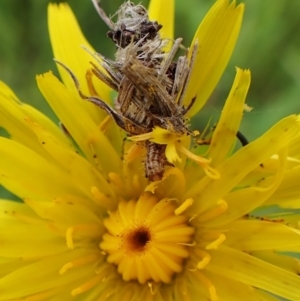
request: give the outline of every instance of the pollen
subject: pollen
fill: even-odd
[[[164,283],[170,283],[174,274],[182,272],[184,262],[190,255],[188,244],[192,242],[194,233],[194,228],[189,225],[187,216],[182,215],[178,216],[174,213],[176,208],[176,203],[170,199],[164,199],[160,200],[149,193],[145,193],[136,201],[120,202],[118,208],[115,212],[111,212],[109,218],[105,219],[104,224],[107,230],[99,247],[107,254],[107,261],[116,265],[119,274],[121,274],[124,281],[136,281],[142,284],[149,282]]]

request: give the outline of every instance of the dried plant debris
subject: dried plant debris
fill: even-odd
[[[195,98],[191,99],[189,107],[182,106],[186,89],[197,48],[197,44],[190,50],[186,50],[185,55],[179,57],[177,61],[173,61],[182,43],[181,37],[175,40],[169,53],[164,50],[169,40],[160,38],[159,31],[163,26],[154,21],[149,20],[147,10],[141,5],[135,5],[131,2],[125,2],[119,9],[117,13],[117,22],[115,23],[106,15],[96,0],[92,0],[94,5],[103,21],[109,26],[110,30],[107,35],[116,44],[115,60],[110,60],[98,53],[93,55],[107,72],[103,72],[96,64],[92,63],[92,73],[118,93],[115,108],[111,107],[96,96],[87,96],[82,93],[78,81],[74,75],[66,66],[59,62],[70,74],[73,79],[81,97],[94,103],[106,111],[129,136],[142,134],[151,132],[154,127],[160,127],[179,134],[192,134],[186,125],[187,121],[185,115],[193,104]],[[150,181],[160,180],[163,176],[166,165],[172,165],[167,160],[165,154],[165,145],[160,145],[146,140],[145,146],[147,151],[145,162],[145,172]]]

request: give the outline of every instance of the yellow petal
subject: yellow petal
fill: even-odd
[[[28,264],[29,263],[25,261],[21,258],[15,258],[1,257],[0,261],[1,267],[0,274],[1,278],[9,274],[15,270],[24,266]]]
[[[197,41],[198,45],[198,50],[188,85],[185,101],[186,107],[194,97],[197,96],[195,103],[189,112],[189,115],[192,116],[199,111],[206,102],[214,89],[220,78],[230,58],[236,42],[240,29],[244,8],[243,4],[236,6],[234,1],[229,5],[229,0],[218,0],[205,17],[201,23],[194,37],[191,47],[191,50]]]
[[[174,0],[151,0],[149,4],[149,9],[148,13],[149,15],[149,19],[152,21],[156,21],[160,24],[163,25],[162,29],[159,31],[161,38],[166,39],[171,39],[170,43],[166,46],[165,51],[169,51],[172,45],[171,41],[174,37],[174,15],[175,17],[174,8],[175,10]]]
[[[33,122],[35,122],[41,126],[54,136],[55,138],[59,140],[59,142],[63,144],[65,148],[73,149],[73,145],[71,142],[63,132],[60,127],[55,124],[45,115],[33,107],[30,107],[32,106],[25,104],[21,104],[23,105],[19,108],[24,112],[24,115],[29,117]]]
[[[172,163],[181,162],[181,158],[180,158],[176,149],[175,143],[168,143],[166,147],[165,154],[168,161],[168,162]]]
[[[287,250],[291,247],[296,246],[300,247],[300,234],[299,230],[294,229],[276,222],[271,222],[255,220],[240,220],[232,223],[229,227],[234,230],[226,232],[226,243],[232,247],[241,250],[249,251],[256,250],[269,250],[271,249],[278,250],[282,249]]]
[[[250,286],[240,282],[236,281],[210,273],[205,270],[205,273],[209,279],[211,279],[216,289],[217,295],[219,299],[217,300],[227,301],[231,301],[235,300],[239,301],[243,300],[244,301],[267,301],[262,299],[259,295],[257,290]],[[274,299],[273,301],[278,301],[278,299]]]
[[[291,272],[299,275],[300,271],[299,259],[280,253],[282,252],[277,252],[273,250],[268,250],[264,251],[252,251],[251,254],[256,257],[267,262],[284,269]]]
[[[163,178],[161,182],[153,182],[149,184],[146,186],[145,191],[149,191],[153,192],[155,191],[157,195],[162,195],[167,196],[170,198],[176,198],[181,199],[182,196],[186,186],[186,180],[182,171],[178,168],[168,168],[165,172]],[[176,163],[179,165],[181,164]]]
[[[85,155],[91,163],[107,172],[115,172],[119,170],[121,164],[119,156],[103,133],[98,128],[83,107],[83,100],[80,102],[74,102],[74,95],[61,83],[58,80],[51,72],[38,76],[37,80],[39,88],[50,105]]]
[[[38,140],[30,124],[38,123],[42,125],[58,139],[61,144],[66,148],[75,151],[73,148],[71,143],[62,132],[50,119],[34,108],[24,103],[20,102],[10,89],[2,82],[0,82],[0,88],[1,92],[0,97],[0,124],[10,135],[10,139],[18,142],[28,147],[43,156],[48,158],[48,155],[41,146],[41,141]]]
[[[77,184],[70,179],[68,173],[64,172],[52,163],[35,153],[31,150],[16,142],[4,138],[0,138],[0,181],[2,185],[22,198],[34,198],[38,200],[51,200],[59,196],[72,195],[76,195],[87,198],[89,192],[80,190]]]
[[[90,62],[95,63],[103,71],[103,67],[98,64],[97,60],[93,57],[85,50],[80,46],[86,46],[93,54],[95,51],[85,38],[71,9],[68,4],[64,3],[56,4],[50,3],[48,7],[48,24],[50,39],[55,59],[61,61],[73,71],[79,81],[83,92],[88,95],[90,94],[86,78],[86,73],[91,67]],[[101,99],[109,103],[111,99],[110,100],[111,89],[99,80],[93,77],[93,85]],[[62,67],[58,65],[58,69],[61,77],[66,86],[77,95],[78,93],[70,76]],[[85,107],[93,117],[94,121],[98,117],[95,115],[99,114],[91,103],[85,103]]]
[[[0,288],[1,292],[0,296],[0,300],[6,301],[11,299],[18,298],[33,294],[42,292],[51,289],[67,285],[79,280],[83,281],[82,282],[95,272],[95,266],[91,265],[78,267],[69,271],[62,275],[59,275],[59,270],[67,263],[87,255],[87,253],[92,254],[98,254],[99,258],[102,257],[99,251],[94,248],[93,249],[83,248],[78,248],[78,249],[63,253],[40,260],[34,263],[30,263],[26,266],[20,268],[0,279]]]
[[[134,141],[139,142],[137,141],[141,141],[150,140],[151,139],[153,135],[152,132],[147,133],[138,135],[131,136],[127,139]]]
[[[215,273],[246,284],[271,292],[276,295],[292,300],[299,301],[300,299],[300,277],[296,274],[290,272],[265,262],[243,252],[228,248],[223,247],[215,251],[211,251],[212,258],[210,264],[206,267],[211,273]]]
[[[73,197],[58,198],[51,202],[43,202],[26,199],[25,203],[33,209],[38,215],[46,220],[50,220],[53,227],[61,236],[66,236],[66,239],[72,241],[72,242],[80,237],[80,240],[86,239],[90,239],[91,237],[99,239],[104,231],[104,227],[99,218],[95,213],[95,212],[99,210],[92,202],[88,203],[85,199]],[[66,244],[66,240],[64,238],[64,244]]]
[[[1,220],[5,218],[8,219],[15,220],[13,221],[20,220],[25,220],[20,217],[27,217],[33,220],[37,217],[36,215],[31,208],[27,206],[23,203],[13,201],[4,199],[0,199],[0,216]]]
[[[300,159],[300,136],[296,138],[293,142],[290,147],[289,154],[292,157],[296,159]]]
[[[242,148],[218,167],[217,170],[220,174],[220,179],[216,180],[206,177],[194,184],[192,188],[186,193],[186,198],[192,198],[196,201],[193,206],[196,212],[201,212],[206,210],[218,200],[222,198],[230,191],[251,171],[259,166],[263,161],[267,159],[290,143],[299,134],[299,117],[293,115],[283,119],[262,136],[248,145]]]
[[[40,257],[52,255],[57,254],[67,251],[67,247],[64,238],[50,232],[48,225],[33,225],[20,222],[16,221],[7,222],[2,219],[2,226],[6,228],[1,230],[0,238],[1,242],[0,255],[1,256],[12,258],[27,258]]]
[[[158,127],[155,127],[152,132],[151,139],[149,140],[158,144],[165,144],[174,143],[174,142],[187,137],[187,135],[183,135],[178,133],[169,131],[169,130]]]
[[[109,197],[113,194],[110,187],[105,179],[102,174],[97,172],[97,171],[88,161],[78,154],[76,153],[75,149],[69,148],[63,144],[54,136],[49,132],[45,130],[38,124],[32,122],[28,122],[28,123],[32,130],[37,136],[38,139],[42,146],[49,154],[62,168],[66,170],[70,179],[73,179],[73,182],[84,191],[90,191],[92,187],[97,186],[97,188],[101,190],[102,193]]]
[[[244,104],[247,93],[249,88],[250,82],[250,71],[237,68],[237,73],[232,87],[229,95],[225,103],[220,119],[217,124],[216,128],[213,133],[212,139],[207,156],[212,159],[211,166],[216,166],[223,162],[226,157],[234,144],[236,138],[236,134],[238,131],[242,117],[244,109]]]
[[[236,190],[223,197],[228,206],[227,210],[221,215],[216,220],[207,222],[206,226],[212,225],[216,226],[225,225],[237,219],[242,217],[263,204],[265,204],[265,200],[266,200],[276,192],[277,195],[277,190],[285,174],[286,167],[286,163],[287,147],[280,151],[280,164],[277,168],[277,172],[275,176],[273,175],[269,176],[265,175],[261,175],[260,179],[257,180],[256,187],[255,185],[241,189]]]
[[[270,293],[257,289],[256,290],[257,294],[260,296],[259,301],[277,301],[280,300],[272,295],[270,295]]]
[[[45,154],[38,142],[34,134],[30,129],[27,124],[25,120],[27,116],[22,109],[23,104],[22,104],[11,90],[10,88],[0,81],[0,118],[0,126],[4,128],[9,134],[11,139],[17,141],[26,146],[41,154]]]
[[[296,166],[298,167],[293,168],[290,170],[286,171],[285,176],[283,180],[275,194],[273,195],[267,200],[266,205],[273,206],[271,205],[276,205],[281,207],[282,208],[292,208],[296,209],[300,208],[299,199],[300,188],[299,184],[300,172],[300,166]]]

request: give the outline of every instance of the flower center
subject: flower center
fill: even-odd
[[[104,224],[107,230],[99,247],[107,254],[107,261],[116,265],[119,273],[121,274],[124,281],[136,281],[142,284],[150,281],[166,283],[170,283],[174,274],[179,273],[183,270],[184,259],[188,258],[190,254],[187,246],[193,238],[194,230],[188,223],[188,218],[182,215],[176,215],[176,201],[169,199],[165,199],[159,200],[150,193],[145,193],[136,201],[120,202],[117,210],[109,213],[110,217],[104,220]]]
[[[141,252],[145,251],[146,245],[151,239],[151,235],[149,230],[145,227],[142,226],[136,229],[133,229],[124,235],[124,247],[127,251],[128,253],[131,252],[141,253]]]

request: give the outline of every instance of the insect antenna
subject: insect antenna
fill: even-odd
[[[196,41],[192,49],[191,48],[192,53],[191,55],[189,67],[189,71],[186,77],[182,86],[182,88],[179,99],[178,100],[178,105],[182,106],[185,97],[187,85],[190,79],[193,67],[194,67],[195,60],[198,50],[198,41]],[[189,109],[187,111],[186,109],[185,115],[188,111],[192,106],[188,105]]]
[[[115,28],[114,24],[111,20],[106,14],[102,8],[100,6],[100,0],[99,2],[96,0],[91,0],[97,12],[101,18],[110,29],[114,30]]]
[[[121,74],[120,74],[116,72],[110,67],[114,62],[106,58],[100,54],[98,53],[94,53],[88,48],[84,45],[81,45],[82,48],[96,60],[98,64],[102,66],[108,74],[109,76],[106,74],[101,70],[99,68],[95,63],[91,61],[90,63],[93,67],[92,69],[92,73],[102,81],[114,90],[118,92],[118,84],[121,80],[122,78]]]

